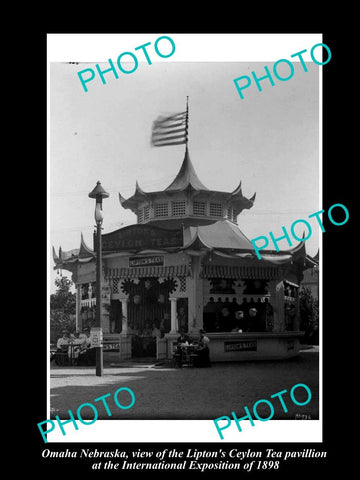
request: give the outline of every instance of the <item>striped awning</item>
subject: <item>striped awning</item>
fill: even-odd
[[[172,277],[187,276],[191,275],[191,269],[189,265],[174,265],[172,266],[150,266],[130,268],[126,267],[120,268],[110,268],[106,269],[105,273],[105,277],[110,278],[130,278],[153,277]]]
[[[201,276],[203,278],[213,278],[250,279],[263,279],[270,280],[278,278],[279,272],[278,268],[272,267],[237,266],[206,265],[204,265],[202,269]]]

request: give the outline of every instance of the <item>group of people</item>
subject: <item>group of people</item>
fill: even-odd
[[[138,323],[131,323],[128,327],[127,333],[133,335],[143,337],[148,337],[157,338],[155,337],[163,338],[165,333],[168,331],[165,325],[165,320],[161,320],[160,322],[156,319],[150,324],[150,320],[146,320],[143,328],[139,327]]]
[[[132,350],[133,356],[152,356],[156,355],[156,338],[163,338],[165,333],[167,332],[164,321],[163,319],[160,323],[155,319],[153,323],[150,323],[150,319],[146,321],[143,328],[141,328],[135,323],[131,323],[128,328],[128,334],[132,336],[131,343],[132,341]]]
[[[245,297],[240,306],[234,297],[231,302],[227,297],[223,302],[220,297],[216,302],[212,296],[205,306],[203,316],[204,322],[204,326],[208,332],[232,332],[236,331],[247,332],[258,332],[271,331],[273,324],[273,309],[267,298],[262,302],[259,298],[256,302],[251,298],[249,302]]]
[[[56,351],[51,354],[50,360],[54,360],[57,365],[91,365],[95,364],[95,350],[91,345],[90,332],[88,329],[84,334],[74,333],[68,333],[65,329],[58,340],[56,346]]]
[[[205,331],[201,329],[199,332],[199,337],[193,341],[182,329],[177,340],[176,348],[174,354],[174,358],[178,366],[181,367],[187,364],[196,367],[211,367],[209,346],[210,340],[208,336],[207,338]]]

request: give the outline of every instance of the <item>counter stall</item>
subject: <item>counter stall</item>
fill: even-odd
[[[210,351],[210,358],[211,362],[236,361],[277,360],[290,358],[299,354],[300,348],[300,339],[304,334],[304,332],[296,332],[280,332],[276,333],[270,332],[253,332],[237,333],[227,332],[206,334],[210,341],[209,347]],[[178,335],[174,335],[168,334],[166,339],[167,343],[167,358],[171,359],[176,348]]]

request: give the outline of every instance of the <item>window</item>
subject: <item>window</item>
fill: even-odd
[[[231,207],[230,207],[228,208],[227,209],[227,218],[231,220],[233,220],[233,211]]]
[[[166,203],[159,203],[154,205],[154,209],[155,217],[164,217],[168,216],[168,204]]]
[[[186,211],[185,201],[178,201],[176,202],[172,202],[172,216],[181,216],[185,215]]]
[[[210,216],[217,216],[221,217],[222,215],[222,205],[218,203],[216,203],[210,202]]]
[[[186,292],[186,277],[184,276],[179,276],[180,286],[179,291],[182,292]]]
[[[150,208],[148,205],[144,207],[144,221],[145,221],[149,220],[150,216]]]
[[[112,292],[113,294],[118,293],[119,293],[119,283],[120,279],[118,278],[113,278],[112,281]]]
[[[193,214],[196,215],[201,216],[205,216],[205,202],[194,201],[193,206]]]
[[[142,223],[144,219],[144,213],[143,209],[138,209],[137,212],[137,219],[138,223]]]

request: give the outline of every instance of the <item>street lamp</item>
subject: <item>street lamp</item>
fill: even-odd
[[[102,249],[101,232],[103,219],[102,206],[102,202],[103,198],[108,198],[109,194],[102,188],[100,181],[98,181],[94,189],[87,195],[91,198],[95,198],[96,203],[95,208],[96,234],[96,311],[95,326],[92,330],[92,340],[95,344],[96,356],[96,376],[103,376],[103,360],[102,337],[102,317],[101,302],[102,288],[101,283],[102,275]]]

